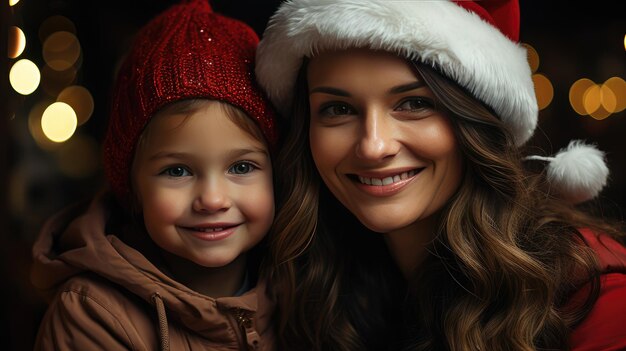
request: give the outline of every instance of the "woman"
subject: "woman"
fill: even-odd
[[[555,157],[524,157],[520,148],[533,134],[537,121],[537,106],[525,51],[518,45],[519,9],[516,1],[409,1],[293,0],[283,4],[271,20],[257,54],[257,79],[291,124],[278,166],[283,191],[272,243],[271,285],[278,296],[278,331],[283,349],[349,350],[420,349],[444,350],[617,349],[625,347],[626,283],[626,250],[610,238],[618,229],[576,210],[571,204],[594,198],[606,183],[607,171],[601,151],[576,141]],[[548,172],[536,174],[529,171],[534,159],[549,160]]]

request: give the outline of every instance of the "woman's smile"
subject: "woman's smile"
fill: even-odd
[[[391,196],[403,190],[407,185],[411,183],[424,168],[415,168],[405,171],[395,171],[383,172],[367,173],[349,174],[347,175],[350,180],[356,184],[357,189],[373,196]]]

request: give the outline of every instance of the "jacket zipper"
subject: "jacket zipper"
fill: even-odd
[[[236,330],[238,330],[237,335],[240,347],[240,350],[248,350],[247,333],[246,329],[251,327],[251,319],[247,315],[246,311],[240,308],[231,308],[232,314],[229,314],[232,320]]]

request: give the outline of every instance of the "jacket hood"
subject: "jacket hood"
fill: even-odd
[[[122,241],[120,233],[110,233],[105,231],[109,213],[107,205],[107,195],[99,195],[89,205],[79,204],[68,208],[49,219],[43,227],[33,247],[33,264],[31,272],[31,280],[34,286],[51,298],[62,283],[75,275],[86,272],[91,272],[108,280],[131,292],[151,305],[155,305],[154,297],[158,296],[167,309],[168,318],[172,317],[190,329],[208,338],[219,334],[228,322],[221,311],[232,309],[237,309],[256,313],[256,330],[262,335],[270,326],[271,306],[264,293],[265,287],[260,281],[256,288],[238,297],[211,298],[194,291],[164,274],[144,256],[145,251],[140,252]],[[151,240],[146,237],[146,249],[150,251]]]

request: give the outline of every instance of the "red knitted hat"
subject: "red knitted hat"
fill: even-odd
[[[238,107],[256,122],[271,148],[276,147],[277,135],[274,111],[259,89],[254,79],[254,62],[255,52],[259,39],[255,32],[247,25],[239,21],[213,12],[207,0],[189,0],[173,6],[152,20],[140,30],[129,53],[120,69],[112,98],[112,107],[108,130],[104,140],[104,168],[106,177],[118,199],[125,201],[129,199],[130,189],[130,171],[138,138],[153,115],[166,104],[186,99],[204,98],[222,101]]]

